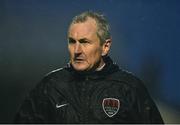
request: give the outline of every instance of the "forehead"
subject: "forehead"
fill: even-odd
[[[93,36],[91,35],[96,35],[97,29],[97,25],[95,20],[91,18],[88,18],[87,21],[73,24],[70,26],[69,33],[69,37],[77,38],[88,37]]]

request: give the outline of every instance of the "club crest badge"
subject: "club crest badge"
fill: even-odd
[[[117,114],[118,110],[119,112],[120,105],[120,101],[118,99],[114,98],[104,98],[102,104],[103,109],[106,114],[108,117],[112,117]]]

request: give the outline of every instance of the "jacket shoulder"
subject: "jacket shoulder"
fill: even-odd
[[[66,86],[66,81],[68,81],[68,77],[71,76],[68,74],[70,74],[66,69],[66,67],[62,67],[64,68],[59,68],[50,72],[45,75],[44,76],[40,81],[40,82],[37,83],[34,89],[35,90],[37,90],[39,92],[47,93],[47,91],[52,91],[50,90],[55,91],[53,90],[54,86],[58,87],[57,86],[63,87]]]
[[[54,79],[58,80],[63,81],[68,79],[70,75],[70,74],[66,67],[62,67],[64,68],[59,68],[52,71],[46,74],[43,79],[45,81],[54,80],[52,79],[56,80]]]
[[[122,82],[132,87],[138,88],[136,87],[140,88],[139,87],[141,88],[142,86],[144,89],[144,84],[141,79],[140,79],[131,72],[127,71],[128,70],[119,69],[119,70],[111,75],[110,78],[112,80],[118,81],[122,83]]]

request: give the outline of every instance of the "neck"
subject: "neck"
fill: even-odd
[[[105,62],[104,64],[97,68],[96,71],[99,71],[103,69],[105,65]]]
[[[95,70],[95,71],[99,71],[102,70],[105,65],[105,63],[103,59],[101,59],[101,61],[99,65]]]

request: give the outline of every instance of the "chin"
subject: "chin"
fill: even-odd
[[[72,64],[73,68],[78,71],[87,71],[88,67],[88,66],[81,64]]]

